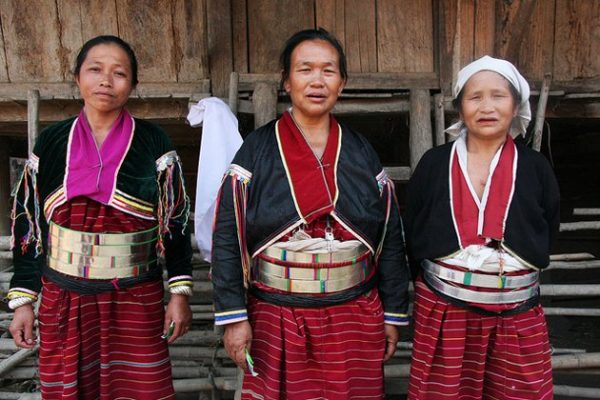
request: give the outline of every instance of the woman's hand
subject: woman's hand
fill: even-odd
[[[252,336],[252,330],[249,322],[247,320],[225,325],[225,331],[223,337],[225,349],[230,358],[234,361],[236,365],[246,371],[248,368],[246,363],[245,350],[250,351]]]
[[[384,356],[383,362],[387,362],[394,354],[396,350],[399,337],[399,333],[398,328],[394,325],[388,324],[384,324],[385,333],[386,339],[386,348]]]
[[[169,344],[174,342],[178,337],[182,336],[189,331],[192,319],[192,313],[189,304],[188,296],[179,294],[171,294],[171,295],[165,314],[165,319],[163,331],[163,336],[167,338]],[[174,324],[172,333],[170,335],[170,327],[172,323]]]
[[[13,319],[9,327],[10,332],[16,345],[21,348],[30,349],[34,347],[36,343],[36,338],[33,331],[35,316],[32,305],[30,304],[26,304],[15,309]]]

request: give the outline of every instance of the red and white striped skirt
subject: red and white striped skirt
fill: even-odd
[[[163,297],[163,283],[159,281],[143,283],[127,289],[93,295],[83,295],[63,289],[44,279],[39,314],[40,337],[41,341],[39,359],[42,399],[47,400],[70,399],[99,399],[103,400],[124,399],[147,400],[174,399],[170,361],[166,340],[162,339],[164,314]]]
[[[382,362],[386,343],[384,331],[384,318],[382,305],[376,290],[372,290],[370,294],[360,296],[355,300],[339,305],[320,308],[303,308],[278,306],[250,297],[249,302],[249,314],[253,332],[251,352],[258,377],[252,377],[248,372],[244,377],[242,399],[271,399],[275,400],[320,399],[335,400],[358,399],[382,399],[384,395]]]
[[[409,399],[442,399],[455,400],[492,399],[530,399],[541,400],[553,398],[551,355],[545,318],[540,305],[524,312],[508,316],[485,316],[451,304],[433,293],[419,278],[416,283],[416,295],[413,315],[415,324],[413,356],[409,385]]]

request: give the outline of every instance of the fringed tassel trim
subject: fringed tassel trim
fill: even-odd
[[[157,217],[159,228],[159,235],[157,243],[157,251],[162,258],[165,250],[164,243],[164,239],[165,235],[170,234],[169,221],[174,219],[183,218],[182,233],[188,224],[190,211],[190,200],[186,192],[183,180],[183,173],[180,159],[175,151],[170,151],[162,156],[156,161],[157,171],[157,181],[159,197],[157,212]],[[179,178],[176,186],[174,183],[175,175]]]
[[[382,171],[383,176],[382,179],[379,179],[382,174],[378,175],[378,183],[382,197],[384,197],[386,202],[386,209],[385,220],[381,239],[378,245],[375,255],[375,261],[377,262],[382,251],[387,231],[389,219],[390,217],[392,208],[395,203],[395,195],[394,184],[392,180],[388,178],[386,174]]]
[[[13,198],[13,205],[11,213],[12,224],[11,227],[11,250],[15,247],[17,238],[15,236],[15,227],[17,219],[22,216],[26,218],[29,226],[26,234],[19,241],[21,249],[23,254],[27,251],[30,244],[35,242],[35,253],[36,257],[43,253],[41,236],[40,219],[41,214],[40,209],[40,197],[37,186],[37,175],[39,163],[39,158],[32,154],[25,164],[23,171],[16,186],[11,194]],[[21,187],[23,188],[23,203],[21,204],[23,211],[17,214],[17,206],[19,201],[18,194]],[[34,209],[32,214],[28,206],[31,196],[33,196],[33,205]]]
[[[246,220],[247,200],[248,188],[253,174],[238,165],[232,164],[227,174],[232,177],[231,182],[232,188],[234,209],[241,260],[244,282],[244,287],[248,288],[250,280],[251,257],[248,251],[246,236]]]

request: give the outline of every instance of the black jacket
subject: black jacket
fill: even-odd
[[[549,263],[550,248],[558,233],[559,225],[559,190],[553,171],[544,156],[517,142],[517,173],[514,192],[509,208],[502,246],[513,255],[538,268],[545,268]],[[460,250],[460,244],[452,221],[449,182],[450,156],[453,142],[429,150],[421,159],[409,182],[407,196],[407,209],[404,216],[408,252],[412,270],[416,271],[422,260],[441,258]]]
[[[275,120],[249,134],[232,163],[241,167],[251,174],[247,195],[246,220],[246,239],[248,252],[252,255],[288,231],[300,218],[295,208],[285,170],[281,159],[275,134]],[[381,194],[376,177],[382,170],[378,157],[366,139],[352,130],[342,126],[342,143],[337,172],[339,196],[334,213],[337,218],[349,227],[365,243],[372,249],[376,249],[382,236],[385,218],[386,204]],[[228,174],[223,183],[213,239],[212,264],[212,279],[215,290],[214,298],[216,313],[245,308],[245,290],[243,281],[240,250],[235,219],[231,180],[237,178]],[[409,277],[404,250],[402,231],[398,208],[395,198],[378,266],[378,288],[386,313],[406,313],[408,305],[408,285]]]

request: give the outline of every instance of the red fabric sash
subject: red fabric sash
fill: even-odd
[[[337,193],[336,179],[335,175],[341,141],[341,131],[337,122],[334,117],[330,114],[330,132],[324,153],[320,163],[316,157],[289,113],[285,112],[282,117],[277,123],[276,132],[281,157],[285,167],[292,194],[299,214],[308,223],[323,215],[328,214],[334,210]]]
[[[479,208],[468,186],[466,171],[462,171],[456,151],[454,152],[451,169],[452,201],[452,210],[462,249],[472,244],[481,245],[486,244],[487,239],[502,240],[504,233],[504,226],[514,187],[516,147],[512,138],[508,136],[503,146],[498,163],[492,174],[488,197],[483,214],[483,228],[481,234],[478,234]]]

